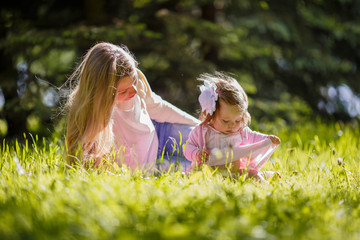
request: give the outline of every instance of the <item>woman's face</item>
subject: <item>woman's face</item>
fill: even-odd
[[[127,101],[134,97],[137,93],[137,87],[136,89],[137,81],[139,80],[135,79],[135,80],[129,77],[130,76],[126,76],[121,79],[117,89],[117,93],[116,102]]]
[[[218,111],[216,111],[215,115],[210,124],[217,130],[223,133],[228,134],[238,132],[241,128],[242,123],[243,119],[243,114],[238,108],[236,105],[231,105],[227,103],[221,99],[219,99],[219,104],[220,106]]]

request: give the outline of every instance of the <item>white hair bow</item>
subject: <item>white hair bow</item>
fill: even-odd
[[[218,99],[218,95],[216,91],[217,87],[216,87],[215,83],[211,83],[207,81],[204,81],[204,85],[201,85],[200,88],[201,94],[200,94],[198,99],[200,103],[202,110],[202,112],[204,112],[211,115],[215,112],[216,108],[216,102]]]

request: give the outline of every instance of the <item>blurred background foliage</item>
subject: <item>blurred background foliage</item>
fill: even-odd
[[[0,19],[0,137],[12,138],[22,136],[25,131],[47,137],[54,134],[63,135],[64,117],[60,110],[66,88],[62,86],[88,49],[97,42],[108,41],[119,45],[124,44],[133,52],[154,91],[170,102],[196,116],[199,112],[197,78],[203,72],[225,71],[233,73],[250,97],[250,112],[253,118],[252,124],[259,125],[271,121],[281,126],[299,124],[319,116],[325,119],[358,122],[360,115],[359,80],[360,43],[360,1],[354,0],[274,0],[270,1],[246,0],[178,0],[85,0],[81,1],[65,0],[54,0],[10,1],[6,0],[1,2]]]

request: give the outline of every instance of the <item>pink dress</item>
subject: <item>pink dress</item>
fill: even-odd
[[[119,165],[125,164],[132,170],[138,169],[143,170],[153,170],[156,162],[158,147],[158,139],[152,119],[161,122],[177,123],[195,126],[200,121],[166,101],[152,91],[146,78],[142,72],[138,69],[139,80],[137,84],[137,95],[127,102],[129,108],[125,110],[121,109],[115,106],[112,114],[112,127],[114,138],[115,151],[117,149],[117,160]]]
[[[199,125],[192,130],[185,148],[185,157],[192,162],[192,164],[189,170],[195,167],[197,159],[196,156],[198,150],[204,148],[211,154],[210,158],[206,163],[207,165],[212,166],[224,165],[227,163],[240,160],[240,168],[256,174],[257,172],[265,163],[270,157],[275,150],[277,146],[264,134],[253,131],[248,127],[247,127],[236,133],[230,134],[225,134],[218,131],[207,124]],[[232,151],[232,155],[228,153]]]

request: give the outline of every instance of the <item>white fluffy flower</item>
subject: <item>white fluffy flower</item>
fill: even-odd
[[[200,86],[201,93],[198,99],[199,99],[200,104],[202,109],[202,112],[204,112],[211,115],[215,112],[216,108],[216,102],[218,99],[218,95],[216,91],[217,87],[216,87],[215,83],[211,83],[207,81],[204,81],[204,85]]]

